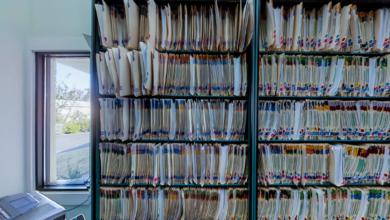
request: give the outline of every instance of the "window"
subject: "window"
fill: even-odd
[[[89,180],[90,172],[90,114],[91,110],[90,106],[90,62],[89,53],[36,53],[36,168],[37,188],[41,190],[46,189],[86,189],[86,185]]]

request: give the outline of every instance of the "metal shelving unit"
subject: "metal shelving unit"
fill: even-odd
[[[279,100],[283,99],[298,100],[310,99],[333,100],[374,100],[389,101],[390,97],[361,97],[339,96],[327,97],[329,96],[259,96],[258,91],[258,59],[259,55],[279,54],[283,53],[291,55],[304,55],[327,56],[331,55],[352,56],[381,56],[389,53],[355,53],[333,52],[296,52],[274,51],[259,51],[259,45],[261,9],[264,8],[265,1],[257,0],[253,0],[254,13],[254,28],[252,41],[247,50],[243,52],[229,51],[175,51],[171,50],[165,51],[157,50],[162,53],[163,52],[179,54],[225,54],[240,55],[245,53],[247,55],[248,77],[248,96],[244,97],[227,96],[175,95],[141,96],[142,97],[125,96],[129,98],[138,98],[199,99],[227,99],[248,100],[248,112],[246,137],[245,140],[218,140],[214,141],[208,140],[137,140],[137,142],[178,142],[187,143],[191,142],[204,143],[247,143],[250,150],[247,158],[248,162],[248,184],[204,185],[204,187],[246,187],[248,190],[248,219],[256,219],[257,209],[257,189],[259,186],[264,187],[279,187],[284,186],[295,187],[295,184],[274,184],[265,186],[257,183],[257,144],[260,143],[372,143],[390,143],[388,140],[278,140],[257,140],[257,107],[259,99],[264,100]],[[106,49],[100,47],[99,43],[98,28],[98,23],[94,5],[97,0],[92,0],[91,8],[92,12],[92,31],[91,72],[91,146],[91,166],[92,219],[99,219],[99,213],[100,205],[99,201],[100,193],[100,186],[119,187],[125,187],[130,185],[128,183],[116,184],[104,184],[100,182],[100,163],[99,159],[100,127],[100,123],[98,98],[115,98],[115,95],[101,95],[98,93],[95,54]],[[341,2],[342,6],[352,3],[357,3],[358,9],[363,10],[374,9],[388,5],[388,1],[382,0],[373,0],[368,2],[363,0],[340,0],[334,2]],[[303,2],[305,7],[310,8],[319,8],[330,1],[320,0],[316,1],[306,0],[274,0],[274,5],[279,6],[283,5],[288,7]],[[202,0],[198,1],[180,0],[155,0],[156,4],[160,6],[169,3],[173,3],[170,5],[187,4],[211,4],[214,0]],[[117,7],[123,7],[123,0],[105,0],[109,5]],[[349,183],[345,186],[379,186],[379,185],[371,183]],[[218,4],[237,4],[237,0],[218,0]],[[318,184],[307,183],[306,186],[321,186],[325,187],[334,186],[329,183]],[[201,186],[197,184],[174,184],[171,186],[177,186],[181,187],[190,186]],[[136,4],[147,5],[147,0],[135,0]],[[153,187],[153,184],[136,184],[133,186]]]
[[[96,70],[96,61],[95,54],[99,52],[106,52],[107,48],[101,47],[98,32],[98,22],[94,4],[100,0],[92,0],[91,11],[92,9],[92,22],[91,77],[91,129],[91,181],[91,192],[92,196],[91,209],[91,215],[92,219],[99,219],[100,207],[100,186],[115,187],[127,187],[131,185],[128,183],[113,184],[101,183],[100,178],[99,142],[103,142],[100,138],[100,126],[99,107],[98,98],[116,98],[115,94],[105,95],[98,94],[98,84]],[[240,144],[245,142],[248,146],[252,146],[250,122],[253,115],[251,109],[251,99],[256,99],[256,97],[252,97],[251,92],[252,88],[251,80],[252,72],[252,52],[254,48],[253,43],[244,52],[230,51],[194,51],[156,50],[161,53],[184,54],[207,54],[211,55],[228,54],[235,56],[247,54],[248,78],[248,96],[226,96],[204,95],[167,95],[147,96],[145,95],[137,97],[133,96],[125,96],[123,97],[141,99],[145,98],[150,99],[190,99],[237,100],[247,100],[248,107],[247,116],[247,121],[246,136],[244,140],[187,140],[157,140],[146,139],[137,140],[134,142],[148,142],[157,143],[161,142],[170,143],[222,143],[226,144],[231,143]],[[256,185],[251,184],[251,174],[248,172],[248,180],[247,184],[219,184],[215,185],[209,184],[202,185],[198,184],[188,184],[156,185],[156,187],[228,187],[248,188],[248,195],[254,195],[252,190],[256,190]],[[157,7],[168,3],[172,6],[183,4],[199,5],[204,4],[204,5],[213,4],[214,0],[188,1],[181,1],[171,0],[167,1],[161,0],[155,0]],[[120,8],[123,7],[123,0],[104,0],[108,5]],[[218,4],[228,6],[239,3],[237,0],[218,0]],[[247,159],[250,170],[251,164],[251,156],[256,153],[250,148]],[[139,5],[148,5],[148,0],[133,0]],[[155,187],[151,184],[135,184],[131,186],[148,187]],[[252,218],[253,209],[248,211],[248,215]],[[251,199],[248,199],[248,206],[251,206]],[[128,140],[123,143],[130,143],[134,141]],[[122,142],[119,140],[109,141],[112,142]],[[252,179],[256,181],[256,177]]]
[[[340,96],[260,96],[258,93],[258,72],[257,70],[252,78],[253,82],[252,88],[257,88],[251,92],[252,97],[257,97],[256,100],[252,100],[253,110],[252,129],[252,146],[256,148],[256,153],[258,143],[342,143],[348,144],[369,143],[378,143],[389,144],[390,140],[335,140],[331,139],[319,140],[258,140],[257,135],[257,108],[258,100],[284,100],[282,99],[295,100],[315,99],[324,100],[368,100],[389,101],[390,97],[362,97]],[[260,55],[284,54],[288,55],[327,56],[361,56],[374,57],[389,54],[389,52],[379,53],[364,52],[362,53],[335,52],[303,52],[281,51],[259,51],[259,45],[256,46],[258,54],[253,53],[256,58]],[[358,0],[338,0],[331,2],[336,3],[340,2],[342,7],[351,4],[356,4],[358,8],[358,11],[367,11],[380,8],[381,7],[388,7],[388,1],[382,0],[374,0],[370,1]],[[312,9],[313,8],[319,9],[330,1],[320,0],[315,1],[309,0],[273,0],[274,7],[286,6],[291,7],[300,3],[303,2],[303,7]],[[257,179],[255,181],[250,182],[257,187],[297,187],[295,184],[289,183],[279,183],[265,186],[265,185],[257,183]],[[253,190],[251,195],[252,203],[254,206],[252,215],[255,216],[251,219],[256,219],[257,213],[257,199],[256,201],[257,190]],[[381,187],[383,186],[376,183],[348,183],[344,186],[376,186]],[[325,183],[321,184],[317,183],[306,183],[305,186],[314,187],[312,186],[325,187],[337,187],[330,183]],[[254,39],[258,42],[260,34],[260,24],[255,22]],[[262,12],[261,10],[265,5],[266,0],[258,0],[255,9],[256,12]],[[255,171],[257,168],[257,153],[251,156],[256,163],[252,163],[252,166],[256,166]],[[253,66],[258,66],[258,59],[252,59]],[[255,13],[255,20],[260,20],[260,13]],[[251,172],[252,178],[257,176],[257,172]],[[389,184],[382,185],[389,188]],[[304,187],[299,183],[299,187]]]

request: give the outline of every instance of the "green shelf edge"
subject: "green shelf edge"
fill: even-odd
[[[264,185],[260,183],[257,185],[260,187],[275,187],[292,186],[297,187],[323,186],[329,186],[338,187],[338,186],[328,182],[322,184],[318,183],[306,183],[305,186],[304,186],[300,183],[297,185],[296,185],[292,183],[280,183]],[[341,186],[340,187],[351,186],[377,186],[379,187],[390,186],[387,182],[383,185],[381,185],[377,183],[346,183],[345,185]]]
[[[325,139],[321,140],[258,140],[258,143],[376,143],[389,144],[390,142],[390,140],[330,140]]]
[[[137,97],[133,95],[129,95],[125,96],[118,97],[120,98],[125,98],[144,99],[144,98],[151,99],[163,99],[161,98],[168,99],[225,99],[248,100],[248,96],[226,96],[206,95],[154,95],[156,96],[147,95],[139,96]],[[117,97],[113,94],[108,94],[104,95],[99,95],[100,98],[115,98]]]
[[[259,54],[262,55],[278,54],[295,55],[306,55],[311,56],[309,55],[318,56],[335,56],[339,55],[346,56],[381,56],[385,55],[390,54],[390,52],[381,52],[377,53],[365,52],[314,52],[308,51],[310,52],[300,51],[259,51]]]
[[[275,100],[290,99],[294,100],[295,99],[299,100],[306,99],[310,99],[337,100],[381,100],[385,101],[390,100],[390,97],[382,97],[384,96],[376,97],[360,97],[342,96],[258,96],[259,100]]]
[[[204,184],[203,186],[200,184],[172,184],[170,185],[166,184],[162,185],[160,184],[156,184],[155,186],[152,184],[134,184],[131,186],[138,187],[245,187],[248,185],[246,184]],[[110,186],[117,187],[126,186],[130,186],[130,184],[128,183],[107,183],[109,184],[100,183],[100,186]]]

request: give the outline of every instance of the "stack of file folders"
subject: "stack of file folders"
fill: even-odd
[[[220,51],[245,51],[251,41],[253,35],[254,13],[253,4],[252,0],[247,0],[243,9],[241,2],[233,8],[218,6],[217,1],[213,4],[209,6],[199,6],[193,5],[189,6],[180,4],[174,11],[168,3],[165,7],[157,7],[156,36],[155,48],[161,50],[173,50]]]
[[[178,188],[174,187],[170,188],[112,188],[102,187],[100,190],[100,220],[125,219],[133,220],[144,219],[158,220],[173,219],[215,219],[222,220],[227,219],[244,220],[248,218],[248,194],[246,189],[220,188],[207,189],[203,188]]]
[[[248,149],[246,144],[237,145],[205,144],[199,144],[165,143],[161,144],[151,143],[131,143],[127,144],[113,143],[100,143],[101,179],[102,183],[130,183],[130,185],[139,184],[167,185],[182,184],[198,184],[202,186],[205,184],[245,184],[248,177],[248,170],[247,161]]]
[[[321,184],[329,181],[329,157],[329,151],[331,146],[327,144],[280,144],[276,143],[271,145],[259,144],[258,149],[259,156],[258,161],[258,182],[266,185],[280,183],[278,184],[291,183],[304,185],[307,183],[316,183]]]
[[[357,96],[361,97],[370,96],[390,96],[390,65],[387,65],[390,55],[386,55],[381,57],[343,56],[293,56],[281,54],[279,55],[266,55],[259,58],[259,86],[258,90],[260,96],[335,96],[339,95],[344,96]]]
[[[343,139],[360,140],[365,139],[369,140],[386,139],[390,136],[390,102],[368,101],[341,101],[337,100],[333,101],[309,100],[303,101],[286,100],[282,101],[259,101],[258,108],[258,138],[267,140],[274,139],[291,139],[295,140],[304,139]]]
[[[259,156],[258,163],[258,182],[264,185],[281,184],[292,184],[305,186],[307,184],[321,184],[329,182],[337,186],[341,186],[350,183],[363,183],[378,184],[382,185],[389,182],[390,161],[389,154],[389,145],[385,144],[377,145],[373,144],[361,145],[345,145],[313,144],[284,144],[276,143],[268,145],[264,144],[259,144],[258,149]]]
[[[359,187],[349,187],[335,188],[331,187],[325,188],[319,187],[297,188],[263,188],[259,187],[257,193],[257,219],[303,219],[321,220],[330,219],[390,219],[390,192],[389,188],[383,188],[377,187],[373,188]]]
[[[131,49],[138,49],[140,41],[146,43],[150,38],[149,29],[148,8],[145,6],[139,6],[132,0],[123,0],[125,8],[117,8],[110,6],[108,6],[104,0],[99,3],[95,4],[96,14],[97,14],[100,43],[103,47],[111,48],[120,46]]]
[[[253,35],[254,13],[252,0],[247,0],[243,9],[241,2],[233,8],[225,7],[219,7],[217,3],[207,6],[197,6],[193,5],[189,6],[180,4],[175,9],[171,9],[170,5],[163,7],[156,7],[156,11],[150,13],[156,13],[154,20],[148,16],[150,8],[146,6],[139,6],[132,0],[123,0],[124,7],[119,9],[108,6],[104,0],[95,5],[98,20],[98,24],[100,40],[101,45],[108,48],[122,46],[129,49],[139,49],[139,42],[147,43],[153,41],[155,49],[164,50],[176,50],[217,51],[245,51],[251,41]],[[155,29],[153,34],[155,39],[151,39],[150,29]]]
[[[141,139],[182,140],[243,140],[246,136],[247,106],[247,101],[227,100],[223,101],[219,100],[194,100],[190,99],[186,100],[180,99],[175,100],[169,99],[133,99],[123,98],[119,99],[103,98],[99,98],[100,110],[101,140],[119,140],[126,141],[130,139],[135,140]]]
[[[223,95],[246,96],[248,84],[247,79],[247,67],[246,54],[236,56],[230,55],[194,55],[184,54],[180,55],[176,54],[160,53],[154,49],[153,54],[149,54],[147,44],[141,43],[141,51],[134,50],[130,51],[121,46],[96,54],[97,71],[100,94],[115,94],[117,97],[133,95],[137,97],[143,95]]]
[[[278,7],[274,8],[272,0],[266,3],[264,16],[260,22],[261,26],[260,35],[260,50],[283,51],[316,51],[327,52],[331,51],[354,52],[382,52],[389,51],[390,47],[389,43],[390,31],[390,15],[388,8],[380,8],[375,11],[363,12],[358,11],[357,6],[352,4],[341,7],[340,3],[336,4],[329,3],[318,9],[311,9],[303,8],[303,2],[291,8]]]

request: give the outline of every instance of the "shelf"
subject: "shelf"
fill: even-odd
[[[195,0],[197,1],[191,0],[155,0],[156,5],[159,7],[163,7],[169,4],[171,8],[177,8],[180,4],[184,5],[185,3],[187,6],[194,5],[203,5],[207,6],[210,5],[214,5],[215,1],[213,0]],[[230,7],[235,8],[233,7],[240,4],[240,0],[218,0],[218,6]],[[242,1],[241,4],[244,8],[246,1]]]
[[[375,143],[390,144],[390,140],[344,140],[324,139],[322,140],[258,140],[258,143]]]
[[[196,0],[198,1],[190,0],[155,0],[156,4],[165,3],[165,2],[172,3],[192,4],[197,3],[208,3],[213,4],[214,2],[214,0]],[[240,3],[240,1],[238,0],[218,0],[218,4],[223,3]]]
[[[330,2],[327,0],[315,0],[317,1],[309,0],[273,0],[274,3],[286,3],[291,2],[295,4],[299,4],[299,3],[303,2],[303,4],[311,3],[322,4],[326,4]],[[387,4],[389,3],[388,0],[372,0],[368,1],[364,0],[354,0],[353,3],[362,3],[369,4],[376,3]],[[351,4],[351,1],[349,0],[338,0],[337,3],[346,4]]]
[[[282,186],[280,187],[287,186],[304,187],[300,182],[298,185],[298,186],[292,183],[284,183],[270,184],[264,185],[259,183],[258,186],[267,187]],[[384,186],[377,183],[346,183],[346,184],[342,186]],[[305,186],[332,186],[337,187],[337,186],[331,183],[327,182],[322,184],[318,183],[306,183]],[[390,185],[386,183],[385,183],[384,185]]]
[[[128,140],[121,143],[130,143],[132,142],[137,143],[154,142],[152,143],[158,142],[185,143],[248,143],[248,140],[214,140],[216,141],[210,140],[191,140],[193,141],[187,140],[179,140],[173,139],[175,140],[163,139],[158,140],[156,139],[140,139],[142,140],[138,140],[132,141],[134,140]],[[99,142],[121,142],[121,140],[111,140],[113,141],[106,140],[102,140]]]
[[[170,185],[166,184],[162,185],[160,184],[156,184],[156,187],[245,187],[248,185],[246,184],[205,184],[202,186],[199,184],[188,183],[190,184],[172,184]],[[298,186],[292,183],[280,183],[270,184],[264,185],[259,183],[258,186],[263,187],[284,187],[282,186],[295,187],[316,186],[331,186],[338,187],[332,183],[326,182],[322,184],[318,183],[307,183],[303,186],[300,182]],[[346,183],[346,184],[342,186],[384,186],[377,183]],[[119,187],[130,186],[130,184],[128,183],[100,183],[100,186],[106,186]],[[144,187],[153,187],[153,184],[134,184],[131,186]],[[383,185],[386,186],[390,184],[386,183]]]
[[[316,99],[335,100],[341,100],[345,99],[352,100],[390,100],[390,97],[385,96],[387,97],[382,96],[378,97],[361,97],[343,96],[259,96],[259,99],[262,100],[262,99],[267,100],[271,100],[290,99]]]
[[[181,54],[213,54],[217,55],[220,54],[224,54],[239,55],[244,54],[247,52],[245,51],[241,52],[237,51],[199,51],[187,50],[189,51],[183,50],[156,50],[160,53],[164,53]]]
[[[266,54],[278,54],[297,55],[305,55],[332,56],[338,55],[351,56],[382,56],[388,54],[390,54],[390,52],[371,53],[370,52],[366,53],[362,52],[363,53],[351,52],[353,53],[345,52],[302,52],[284,51],[259,51],[259,55]]]
[[[335,2],[333,2],[334,4],[339,3],[341,4],[341,7],[351,4],[357,5],[358,11],[365,11],[374,10],[383,7],[388,7],[389,2],[387,1],[389,0],[369,0],[371,1],[363,0],[339,0]],[[317,10],[321,8],[324,4],[328,4],[330,2],[327,0],[314,0],[316,1],[310,0],[275,0],[273,1],[274,7],[280,6],[279,7],[283,5],[285,8],[294,6],[302,2],[303,2],[303,8],[310,8],[308,9],[316,8]]]
[[[122,4],[108,4],[106,5],[118,8],[124,8],[124,5]]]
[[[105,1],[108,6],[121,7],[123,8],[124,6],[123,0],[105,0]],[[146,7],[147,3],[147,0],[134,0],[135,3],[140,6],[141,5],[145,5]]]
[[[107,50],[107,48],[101,48],[103,47],[99,48],[99,51],[102,52],[106,52]],[[138,49],[129,49],[125,48],[129,51],[134,51],[132,50],[138,51],[142,51]],[[108,48],[111,49],[113,48]]]
[[[165,99],[229,99],[244,100],[248,100],[248,96],[226,96],[206,95],[154,95],[156,96],[149,95],[145,95],[139,96],[137,97],[133,95],[128,95],[130,96],[122,96],[122,98],[137,98],[139,99],[143,98],[147,98],[154,99],[152,98],[160,99],[164,98]],[[117,97],[113,94],[109,94],[105,95],[99,95],[100,98],[115,98]]]
[[[244,54],[247,52],[245,51],[241,52],[235,51],[195,51],[173,50],[155,50],[158,51],[160,53],[179,54],[208,54],[217,55],[224,54],[239,55]],[[108,48],[104,48],[100,47],[99,50],[101,52],[106,52]],[[135,50],[133,49],[127,49],[130,51]],[[137,49],[136,51],[141,51]]]
[[[204,184],[203,186],[200,184],[196,184],[191,183],[187,184],[172,184],[170,185],[166,184],[162,185],[160,184],[156,184],[156,187],[247,187],[247,184]],[[111,186],[115,187],[126,186],[130,186],[130,184],[128,183],[121,183],[111,184],[113,183],[106,184],[100,183],[100,186]],[[131,186],[146,187],[153,187],[153,184],[134,184]]]

